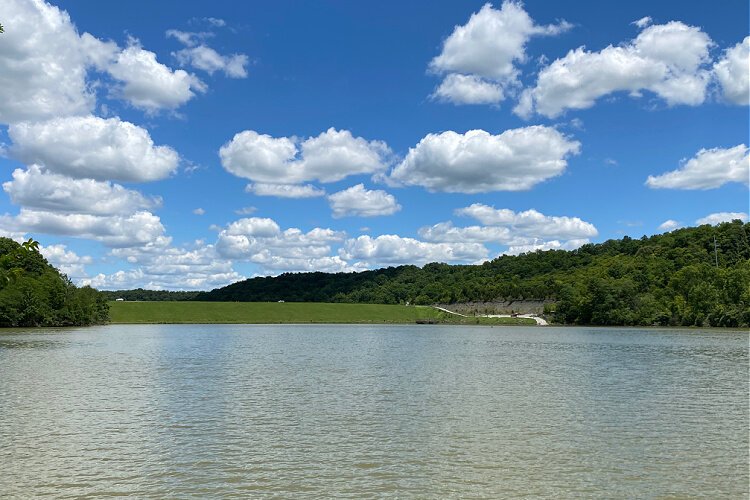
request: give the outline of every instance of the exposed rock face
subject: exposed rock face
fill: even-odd
[[[449,304],[437,304],[437,305],[456,312],[467,315],[484,314],[510,314],[514,313],[525,314],[533,314],[542,315],[544,311],[544,305],[551,304],[555,302],[549,299],[539,300],[527,299],[529,300],[503,300],[488,302],[473,302]]]

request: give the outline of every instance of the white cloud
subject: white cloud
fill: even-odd
[[[515,65],[526,61],[525,46],[531,37],[537,35],[555,35],[569,29],[571,25],[565,22],[556,25],[540,26],[535,24],[520,2],[504,1],[499,11],[487,3],[477,12],[473,14],[465,25],[456,26],[452,34],[445,40],[441,53],[430,62],[430,70],[436,73],[451,73],[437,90],[436,95],[451,102],[464,104],[486,102],[497,103],[503,99],[504,90],[519,85],[518,79],[519,71]],[[476,77],[481,77],[494,83],[482,82]]]
[[[524,128],[508,130],[498,135],[492,135],[482,130],[474,130],[461,134],[451,131],[428,135],[409,151],[405,159],[392,170],[390,180],[409,185],[420,185],[432,191],[474,193],[494,191],[511,191],[526,190],[547,179],[561,174],[567,166],[566,156],[579,153],[580,143],[571,140],[553,128],[542,126],[532,126]]]
[[[86,214],[66,214],[22,208],[17,216],[4,215],[0,217],[0,230],[11,232],[19,232],[38,233],[59,235],[90,239],[101,242],[109,247],[118,247],[137,246],[155,242],[162,245],[168,244],[170,239],[164,235],[165,229],[158,216],[154,215],[147,211],[141,211],[125,216],[102,216]]]
[[[325,190],[319,189],[312,185],[308,184],[304,185],[284,184],[260,183],[246,185],[245,191],[260,196],[269,196],[285,198],[303,198],[320,197],[325,195]]]
[[[723,222],[730,222],[733,220],[738,219],[744,222],[748,222],[748,214],[743,212],[721,212],[709,214],[705,217],[696,220],[695,223],[698,225],[710,224],[711,225],[716,225]]]
[[[333,218],[339,218],[348,216],[371,217],[375,216],[392,215],[401,209],[394,196],[382,190],[367,190],[362,183],[328,196],[328,200],[331,208]]]
[[[412,238],[406,238],[395,235],[382,235],[375,238],[367,235],[363,235],[353,239],[347,240],[338,254],[347,261],[356,260],[360,261],[358,265],[370,268],[393,265],[410,264],[422,265],[431,262],[464,263],[475,263],[487,259],[488,251],[484,246],[478,243],[432,243],[420,241]]]
[[[617,160],[610,158],[605,158],[604,161],[605,164],[609,166],[614,166],[612,167],[618,166],[619,162]]]
[[[540,238],[560,238],[565,239],[584,238],[597,236],[598,232],[593,225],[577,217],[559,216],[547,216],[533,209],[517,212],[507,209],[499,209],[481,204],[473,204],[455,211],[456,215],[471,217],[486,225],[507,226],[525,235]]]
[[[215,27],[222,27],[226,26],[226,22],[224,19],[212,17],[204,17],[206,18],[202,18],[211,25]]]
[[[257,211],[257,207],[250,206],[248,207],[243,207],[234,211],[237,215],[250,215],[256,212]]]
[[[650,16],[646,16],[646,17],[641,18],[631,23],[641,29],[642,29],[652,24],[653,20]]]
[[[678,228],[682,225],[680,222],[670,219],[669,219],[660,224],[657,229],[660,231],[671,231]]]
[[[438,100],[455,104],[495,104],[500,102],[505,99],[502,87],[495,83],[485,80],[475,75],[465,75],[453,73],[445,77],[445,78],[432,95],[432,97]]]
[[[388,166],[388,159],[391,154],[386,144],[380,141],[368,141],[360,137],[353,137],[350,131],[331,128],[316,137],[312,137],[302,141],[295,137],[286,137],[276,138],[249,130],[236,134],[232,140],[220,148],[220,155],[222,164],[226,170],[235,175],[261,183],[298,184],[307,181],[335,182],[351,175],[383,172]]]
[[[182,66],[191,66],[211,74],[217,71],[221,71],[227,76],[231,78],[247,78],[247,72],[246,67],[248,63],[248,57],[244,54],[234,54],[225,56],[220,54],[213,49],[205,45],[200,45],[193,47],[188,47],[175,52],[174,55]]]
[[[2,5],[2,21],[5,27],[0,48],[0,122],[12,123],[24,120],[37,120],[55,116],[65,116],[88,113],[94,108],[96,99],[87,81],[88,68],[106,58],[117,49],[115,44],[102,42],[87,34],[79,35],[66,12],[41,1],[5,0]]]
[[[337,244],[344,240],[346,234],[329,229],[315,228],[305,233],[297,228],[281,229],[273,219],[252,217],[238,220],[230,224],[219,233],[216,247],[219,257],[247,261],[260,265],[266,275],[286,271],[300,271],[321,270],[334,272],[352,269],[338,257],[332,256],[332,244]]]
[[[196,215],[200,216],[205,215],[206,211],[202,208],[201,209],[200,207],[195,209],[191,212],[195,215]]]
[[[186,46],[196,46],[203,43],[203,41],[213,36],[213,33],[209,32],[188,32],[175,29],[170,29],[165,32],[166,37],[175,39]]]
[[[144,248],[138,247],[112,250],[111,254],[116,257],[123,258],[132,264],[138,265],[134,269],[117,271],[108,275],[100,274],[82,282],[101,289],[128,289],[137,288],[179,290],[206,290],[224,286],[245,278],[233,269],[231,262],[222,258],[217,254],[214,246],[197,243],[196,248],[178,248],[172,247]]]
[[[557,117],[567,109],[583,109],[591,107],[600,97],[617,92],[628,92],[632,96],[641,96],[640,91],[647,90],[659,96],[670,105],[697,105],[704,102],[710,72],[703,68],[709,61],[709,50],[713,44],[710,38],[698,28],[674,21],[663,25],[651,25],[644,29],[635,40],[620,46],[609,46],[598,52],[590,52],[581,47],[570,51],[565,57],[556,60],[540,71],[535,88],[525,89],[514,112],[524,117],[530,117],[533,111],[551,118]]]
[[[140,47],[136,41],[132,41],[131,45],[119,53],[114,62],[108,69],[109,73],[123,84],[113,90],[115,96],[129,101],[133,106],[151,113],[164,109],[175,109],[190,100],[198,92],[205,92],[207,88],[205,84],[196,77],[183,70],[173,70],[156,60],[156,54]]]
[[[88,256],[80,256],[71,250],[67,250],[67,246],[59,243],[54,245],[40,246],[40,252],[49,263],[66,275],[72,280],[76,280],[87,276],[84,266],[93,263],[92,257]]]
[[[37,163],[54,172],[78,178],[109,179],[125,181],[151,181],[166,178],[178,168],[179,155],[168,146],[155,146],[147,130],[117,118],[104,119],[92,116],[78,116],[53,119],[37,123],[26,122],[10,125],[8,133],[13,142],[11,153],[20,160],[28,164]]]
[[[79,35],[67,12],[40,0],[6,0],[3,4],[2,14],[6,29],[0,47],[0,103],[0,123],[44,120],[49,118],[88,114],[94,110],[96,103],[96,89],[100,83],[94,81],[93,71],[107,72],[120,83],[110,91],[113,96],[127,100],[137,107],[152,113],[164,108],[174,109],[188,101],[196,91],[205,91],[205,85],[194,76],[182,70],[174,71],[157,61],[154,53],[143,49],[131,40],[130,46],[123,50],[114,42],[101,40],[87,33]]]
[[[455,211],[456,215],[472,217],[486,226],[457,227],[450,221],[421,228],[418,234],[425,240],[435,242],[471,242],[492,243],[509,246],[505,254],[514,254],[538,250],[559,249],[573,249],[590,242],[589,238],[599,235],[597,229],[591,224],[576,217],[558,216],[547,216],[533,209],[517,213],[508,209],[498,209],[481,204],[474,204]]]
[[[744,40],[733,47],[726,50],[723,58],[714,65],[714,73],[721,86],[724,99],[731,103],[741,105],[746,105],[750,104],[750,36],[747,36]]]
[[[743,144],[732,148],[725,149],[721,148],[701,149],[695,157],[685,162],[676,170],[657,176],[649,176],[645,184],[652,188],[687,189],[708,189],[717,188],[727,183],[734,182],[743,183],[747,185],[750,180],[750,158],[748,154],[748,147]]]
[[[169,29],[165,36],[175,38],[186,47],[172,54],[182,66],[191,66],[211,74],[217,71],[221,71],[230,78],[247,78],[247,72],[246,67],[249,60],[247,55],[243,54],[222,55],[205,43],[207,39],[214,36],[214,32],[187,32],[174,29]],[[212,18],[204,18],[214,27],[223,27],[223,20]]]
[[[479,242],[484,243],[493,242],[502,244],[506,244],[514,239],[510,230],[508,227],[488,226],[455,227],[452,222],[448,221],[435,224],[434,225],[420,228],[418,233],[421,238],[429,242]]]
[[[32,165],[27,170],[17,169],[12,174],[13,180],[4,183],[3,188],[9,195],[13,203],[31,209],[61,213],[74,213],[98,215],[120,215],[134,212],[138,210],[154,208],[161,204],[161,200],[146,197],[136,191],[126,189],[120,185],[88,179],[73,179],[60,175],[42,171],[37,165]]]

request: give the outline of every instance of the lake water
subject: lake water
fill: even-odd
[[[321,326],[154,325],[0,332],[0,497],[98,498],[123,494],[141,498],[496,498],[519,497],[601,498],[748,498],[748,333],[735,331],[419,326]]]

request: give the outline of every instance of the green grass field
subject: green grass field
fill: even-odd
[[[524,325],[535,324],[533,320],[521,318],[463,318],[440,312],[430,307],[369,304],[312,303],[224,302],[193,302],[187,301],[165,302],[114,302],[109,302],[111,322],[125,324],[176,324],[180,323],[207,324],[218,324],[331,323],[401,324],[414,323],[418,320],[432,320],[437,323],[497,325]]]

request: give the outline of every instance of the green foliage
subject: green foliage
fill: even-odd
[[[736,220],[716,226],[705,225],[639,239],[627,237],[598,244],[588,244],[575,251],[540,251],[514,256],[502,256],[478,266],[451,266],[439,263],[428,264],[421,269],[415,266],[401,266],[357,273],[327,273],[285,274],[275,277],[249,279],[223,288],[197,294],[194,300],[257,302],[263,301],[407,304],[459,303],[473,301],[552,299],[556,304],[547,308],[547,314],[556,322],[572,324],[707,326],[750,327],[750,225]],[[714,237],[718,248],[718,268],[715,264]]]
[[[147,290],[140,288],[132,290],[104,291],[99,292],[109,301],[114,301],[121,298],[127,301],[182,301],[193,300],[201,292],[193,291],[176,291],[154,290]]]
[[[0,238],[0,327],[35,326],[63,326],[86,325],[106,322],[108,318],[108,305],[100,293],[90,287],[76,288],[66,276],[61,274],[45,260],[39,252],[39,243],[31,239],[21,244],[7,238]]]

